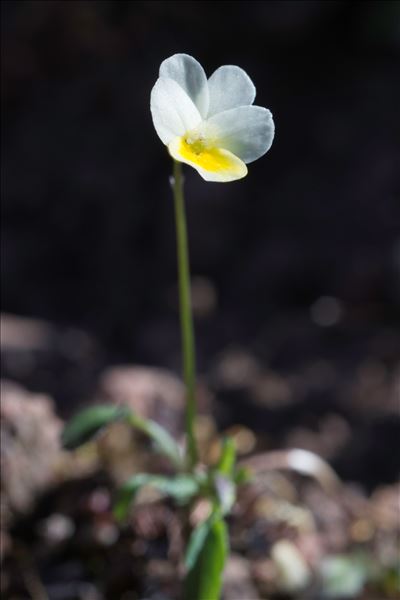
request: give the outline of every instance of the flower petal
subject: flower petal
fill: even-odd
[[[209,93],[206,74],[199,62],[189,55],[185,54],[175,54],[162,62],[159,75],[176,81],[188,95],[196,106],[203,118],[206,118],[209,104]]]
[[[197,108],[187,94],[174,80],[163,77],[158,79],[152,90],[150,105],[154,126],[163,143],[167,145],[174,137],[183,135],[186,131],[195,128],[201,121],[201,116]]]
[[[212,117],[206,122],[205,126],[207,130],[207,137],[216,140],[216,145],[230,151],[246,163],[253,162],[267,152],[271,146],[274,136],[274,124],[271,112],[265,108],[257,106],[242,106],[218,114]]]
[[[208,118],[213,115],[236,107],[250,105],[254,102],[256,91],[255,87],[250,78],[244,70],[237,66],[226,65],[219,68],[212,74],[208,81],[210,100],[208,112]]]
[[[195,168],[198,172],[206,181],[221,182],[228,182],[243,178],[247,173],[247,167],[239,158],[227,150],[220,148],[208,148],[199,153],[193,152],[193,146],[187,143],[184,137],[177,137],[172,140],[168,146],[169,152],[174,159],[187,164]]]

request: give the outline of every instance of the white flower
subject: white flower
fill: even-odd
[[[153,121],[157,133],[173,158],[193,166],[206,181],[226,182],[240,179],[247,174],[246,164],[255,161],[268,151],[272,143],[274,135],[274,125],[271,112],[265,108],[253,105],[256,93],[254,85],[245,71],[238,67],[228,65],[218,68],[207,81],[203,67],[191,56],[184,54],[176,54],[162,62],[158,79],[151,92],[151,109]]]

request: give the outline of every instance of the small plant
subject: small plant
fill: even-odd
[[[74,449],[91,439],[108,424],[122,420],[147,435],[154,443],[154,449],[168,458],[175,471],[173,476],[139,473],[132,476],[121,488],[115,503],[114,514],[119,521],[124,519],[139,490],[145,486],[152,486],[182,505],[188,505],[202,497],[209,501],[210,509],[208,517],[190,532],[185,555],[185,597],[189,600],[219,600],[221,591],[223,570],[229,546],[226,518],[235,503],[237,486],[247,479],[246,471],[236,465],[236,453],[233,440],[227,437],[222,441],[220,458],[217,464],[207,469],[198,467],[198,450],[194,430],[196,415],[195,376],[195,348],[190,293],[190,272],[181,162],[185,163],[195,168],[206,182],[228,182],[243,178],[248,172],[246,165],[261,157],[270,149],[274,135],[274,124],[270,110],[253,105],[256,92],[250,77],[238,66],[223,66],[216,70],[208,80],[202,67],[194,58],[185,54],[176,54],[161,63],[159,77],[151,93],[151,110],[155,129],[174,160],[172,183],[175,208],[184,379],[186,388],[186,415],[185,422],[186,446],[183,450],[166,430],[153,421],[143,419],[125,407],[107,406],[94,406],[78,414],[66,427],[63,434],[63,444],[68,449]]]

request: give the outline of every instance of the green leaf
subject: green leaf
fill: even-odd
[[[186,597],[192,600],[219,600],[222,586],[222,576],[228,551],[228,540],[227,529],[225,521],[220,517],[218,513],[214,513],[207,521],[195,529],[190,540],[186,557],[186,563],[193,564],[192,568],[188,572],[185,583],[186,589]]]
[[[66,426],[62,434],[62,441],[64,448],[71,450],[75,449],[91,439],[105,426],[118,420],[125,418],[129,412],[126,407],[107,405],[99,405],[90,407],[82,411],[72,418]]]
[[[237,486],[242,485],[248,483],[253,480],[253,475],[250,470],[246,467],[242,466],[238,466],[235,471],[234,476],[234,481]]]
[[[162,493],[172,497],[178,504],[184,504],[199,492],[199,485],[194,477],[189,475],[178,475],[174,477],[168,477],[164,476],[141,473],[133,476],[125,483],[119,491],[113,512],[116,519],[120,521],[125,518],[131,505],[140,489],[147,485],[155,488]]]
[[[236,499],[236,488],[234,480],[235,473],[236,453],[236,448],[234,440],[226,436],[223,440],[220,458],[216,466],[212,471],[212,480],[216,495],[222,514],[225,515],[230,512]]]
[[[70,450],[78,447],[91,439],[106,425],[122,419],[126,420],[131,426],[139,430],[148,436],[155,444],[157,451],[167,456],[172,463],[176,468],[181,469],[183,465],[183,459],[179,446],[167,431],[154,421],[144,419],[133,413],[128,407],[108,405],[101,405],[91,407],[77,414],[66,426],[62,435],[62,441],[65,448]]]
[[[217,500],[223,515],[229,514],[236,499],[236,486],[234,481],[236,457],[236,446],[234,440],[226,436],[223,440],[220,458],[215,468],[211,472],[211,481],[215,491]]]
[[[155,445],[156,449],[159,453],[164,454],[172,463],[176,468],[181,469],[183,465],[183,458],[179,446],[169,433],[155,421],[144,419],[136,415],[131,413],[129,417],[129,422],[131,426],[141,431],[151,438]]]
[[[192,531],[186,551],[185,558],[185,568],[189,571],[193,568],[204,545],[207,536],[213,521],[209,518],[201,523]]]
[[[235,443],[233,439],[229,437],[225,437],[223,441],[220,459],[217,465],[216,470],[223,475],[232,478],[234,470],[236,458],[236,448]]]

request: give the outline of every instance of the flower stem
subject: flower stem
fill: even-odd
[[[183,180],[181,163],[174,160],[173,179],[173,188],[175,212],[178,267],[180,314],[184,380],[186,388],[186,417],[185,421],[188,453],[188,463],[189,469],[196,464],[198,457],[197,447],[194,430],[196,411],[195,384],[195,353],[193,321],[191,304],[190,283],[189,258],[186,219],[183,189]]]

